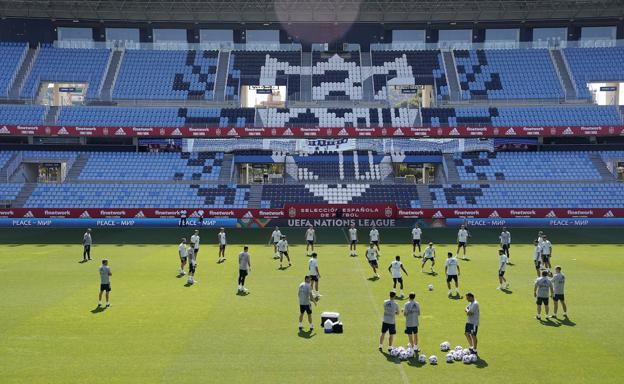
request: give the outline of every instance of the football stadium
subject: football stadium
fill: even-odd
[[[624,286],[624,7],[623,1],[317,0],[0,1],[0,383],[442,383],[622,383],[624,365],[621,293]]]

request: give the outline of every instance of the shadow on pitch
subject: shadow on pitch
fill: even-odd
[[[185,274],[179,273],[176,275],[176,278],[181,278],[185,276]]]
[[[489,365],[486,360],[485,360],[480,357],[478,357],[477,361],[473,364],[476,368],[480,369],[487,368]]]
[[[300,338],[309,339],[313,338],[317,334],[313,331],[315,330],[310,330],[306,331],[300,330],[299,332],[298,330],[298,335]]]
[[[544,318],[540,320],[539,319],[540,324],[544,326],[555,327],[559,327],[562,325],[559,323],[552,320],[554,319],[550,318]]]
[[[427,364],[426,363],[422,363],[418,361],[418,354],[415,354],[414,357],[411,358],[407,360],[407,363],[409,366],[418,368],[422,367]]]
[[[461,295],[456,293],[456,294],[449,296],[448,297],[449,299],[454,300],[459,300],[463,299],[463,295],[462,297]]]
[[[287,270],[293,265],[285,265],[287,266],[282,266],[278,268],[278,270],[283,271]]]
[[[237,291],[236,295],[239,296],[243,296],[241,297],[247,296],[251,293],[248,291]]]
[[[566,316],[561,319],[557,318],[555,318],[559,323],[561,325],[573,327],[576,326],[576,323],[569,319],[570,318]]]
[[[86,263],[90,260],[84,260],[84,259],[78,262],[80,264]]]
[[[99,306],[89,311],[93,314],[97,314],[105,311],[107,309],[103,306]]]
[[[380,280],[380,278],[376,276],[372,276],[374,277],[370,277],[366,280],[373,281],[373,282],[376,281]]]
[[[500,289],[500,291],[506,294],[514,294],[512,293],[514,292],[507,288],[503,288],[505,289]]]
[[[400,364],[401,362],[401,360],[397,357],[395,357],[386,352],[382,351],[380,353],[388,360],[386,361],[396,364]]]

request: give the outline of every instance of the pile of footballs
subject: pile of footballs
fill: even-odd
[[[477,359],[477,355],[470,352],[470,350],[458,345],[452,350],[449,342],[447,341],[440,344],[440,350],[443,352],[447,352],[445,359],[447,363],[452,363],[456,361],[460,361],[466,364],[476,363]],[[401,346],[391,349],[390,356],[397,357],[401,360],[406,360],[417,357],[419,363],[423,364],[429,361],[430,364],[434,365],[438,363],[438,359],[436,355],[432,355],[428,357],[424,354],[416,354],[419,352],[411,348],[405,348]]]

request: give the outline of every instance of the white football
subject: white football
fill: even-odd
[[[433,284],[429,284],[428,286],[428,290],[431,291],[433,290]]]
[[[462,360],[464,364],[468,364],[472,363],[472,359],[470,355],[464,355],[462,359]]]
[[[407,352],[408,351],[404,351],[400,352],[399,356],[401,360],[405,360],[409,359],[410,356],[409,355]]]
[[[408,347],[406,351],[407,354],[409,358],[413,357],[414,355],[414,350],[410,347]]]
[[[418,359],[419,363],[425,363],[427,359],[426,355],[422,354],[420,355],[419,355]]]
[[[475,363],[478,361],[478,356],[476,354],[472,354],[471,356],[470,354],[471,360],[474,364]]]
[[[469,355],[471,354],[470,350],[466,348],[467,349],[463,349],[462,351],[462,355],[464,356]]]
[[[441,342],[440,347],[441,351],[446,352],[450,350],[450,343],[447,341],[446,341],[442,343]]]
[[[463,347],[459,345],[455,347],[455,351],[462,351],[463,349]]]
[[[390,355],[394,357],[397,357],[400,353],[399,349],[397,348],[392,348],[390,351]]]
[[[433,355],[429,357],[429,363],[434,365],[437,364],[438,361],[437,356]]]
[[[454,360],[453,354],[449,352],[446,356],[446,362],[448,363],[452,363]]]
[[[455,361],[461,361],[463,356],[462,355],[459,351],[455,351],[454,353],[453,351],[453,357]]]

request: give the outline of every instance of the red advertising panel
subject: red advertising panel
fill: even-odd
[[[544,136],[617,136],[624,135],[624,126],[561,126],[539,127],[498,127],[486,126],[472,127],[468,126],[456,127],[394,127],[390,128],[382,127],[353,127],[337,128],[303,127],[276,128],[264,127],[231,128],[209,127],[136,127],[68,126],[38,126],[4,125],[0,127],[0,136],[50,136],[61,137],[65,136],[112,137],[217,138],[250,137],[266,138],[277,137],[310,138],[335,137],[404,137],[408,138],[429,137],[433,138],[454,137],[521,137]]]
[[[426,209],[398,208],[393,204],[361,205],[288,205],[283,209],[222,209],[200,208],[186,208],[188,218],[199,217],[202,210],[205,218],[272,219],[285,218],[347,218],[379,219],[402,218],[406,219],[457,218],[624,218],[624,208],[590,208],[586,209],[574,208],[567,209],[563,208],[552,209],[544,208],[502,208],[498,209],[488,208]],[[0,210],[0,218],[179,218],[183,208],[89,208],[85,209],[75,208],[9,208]]]

